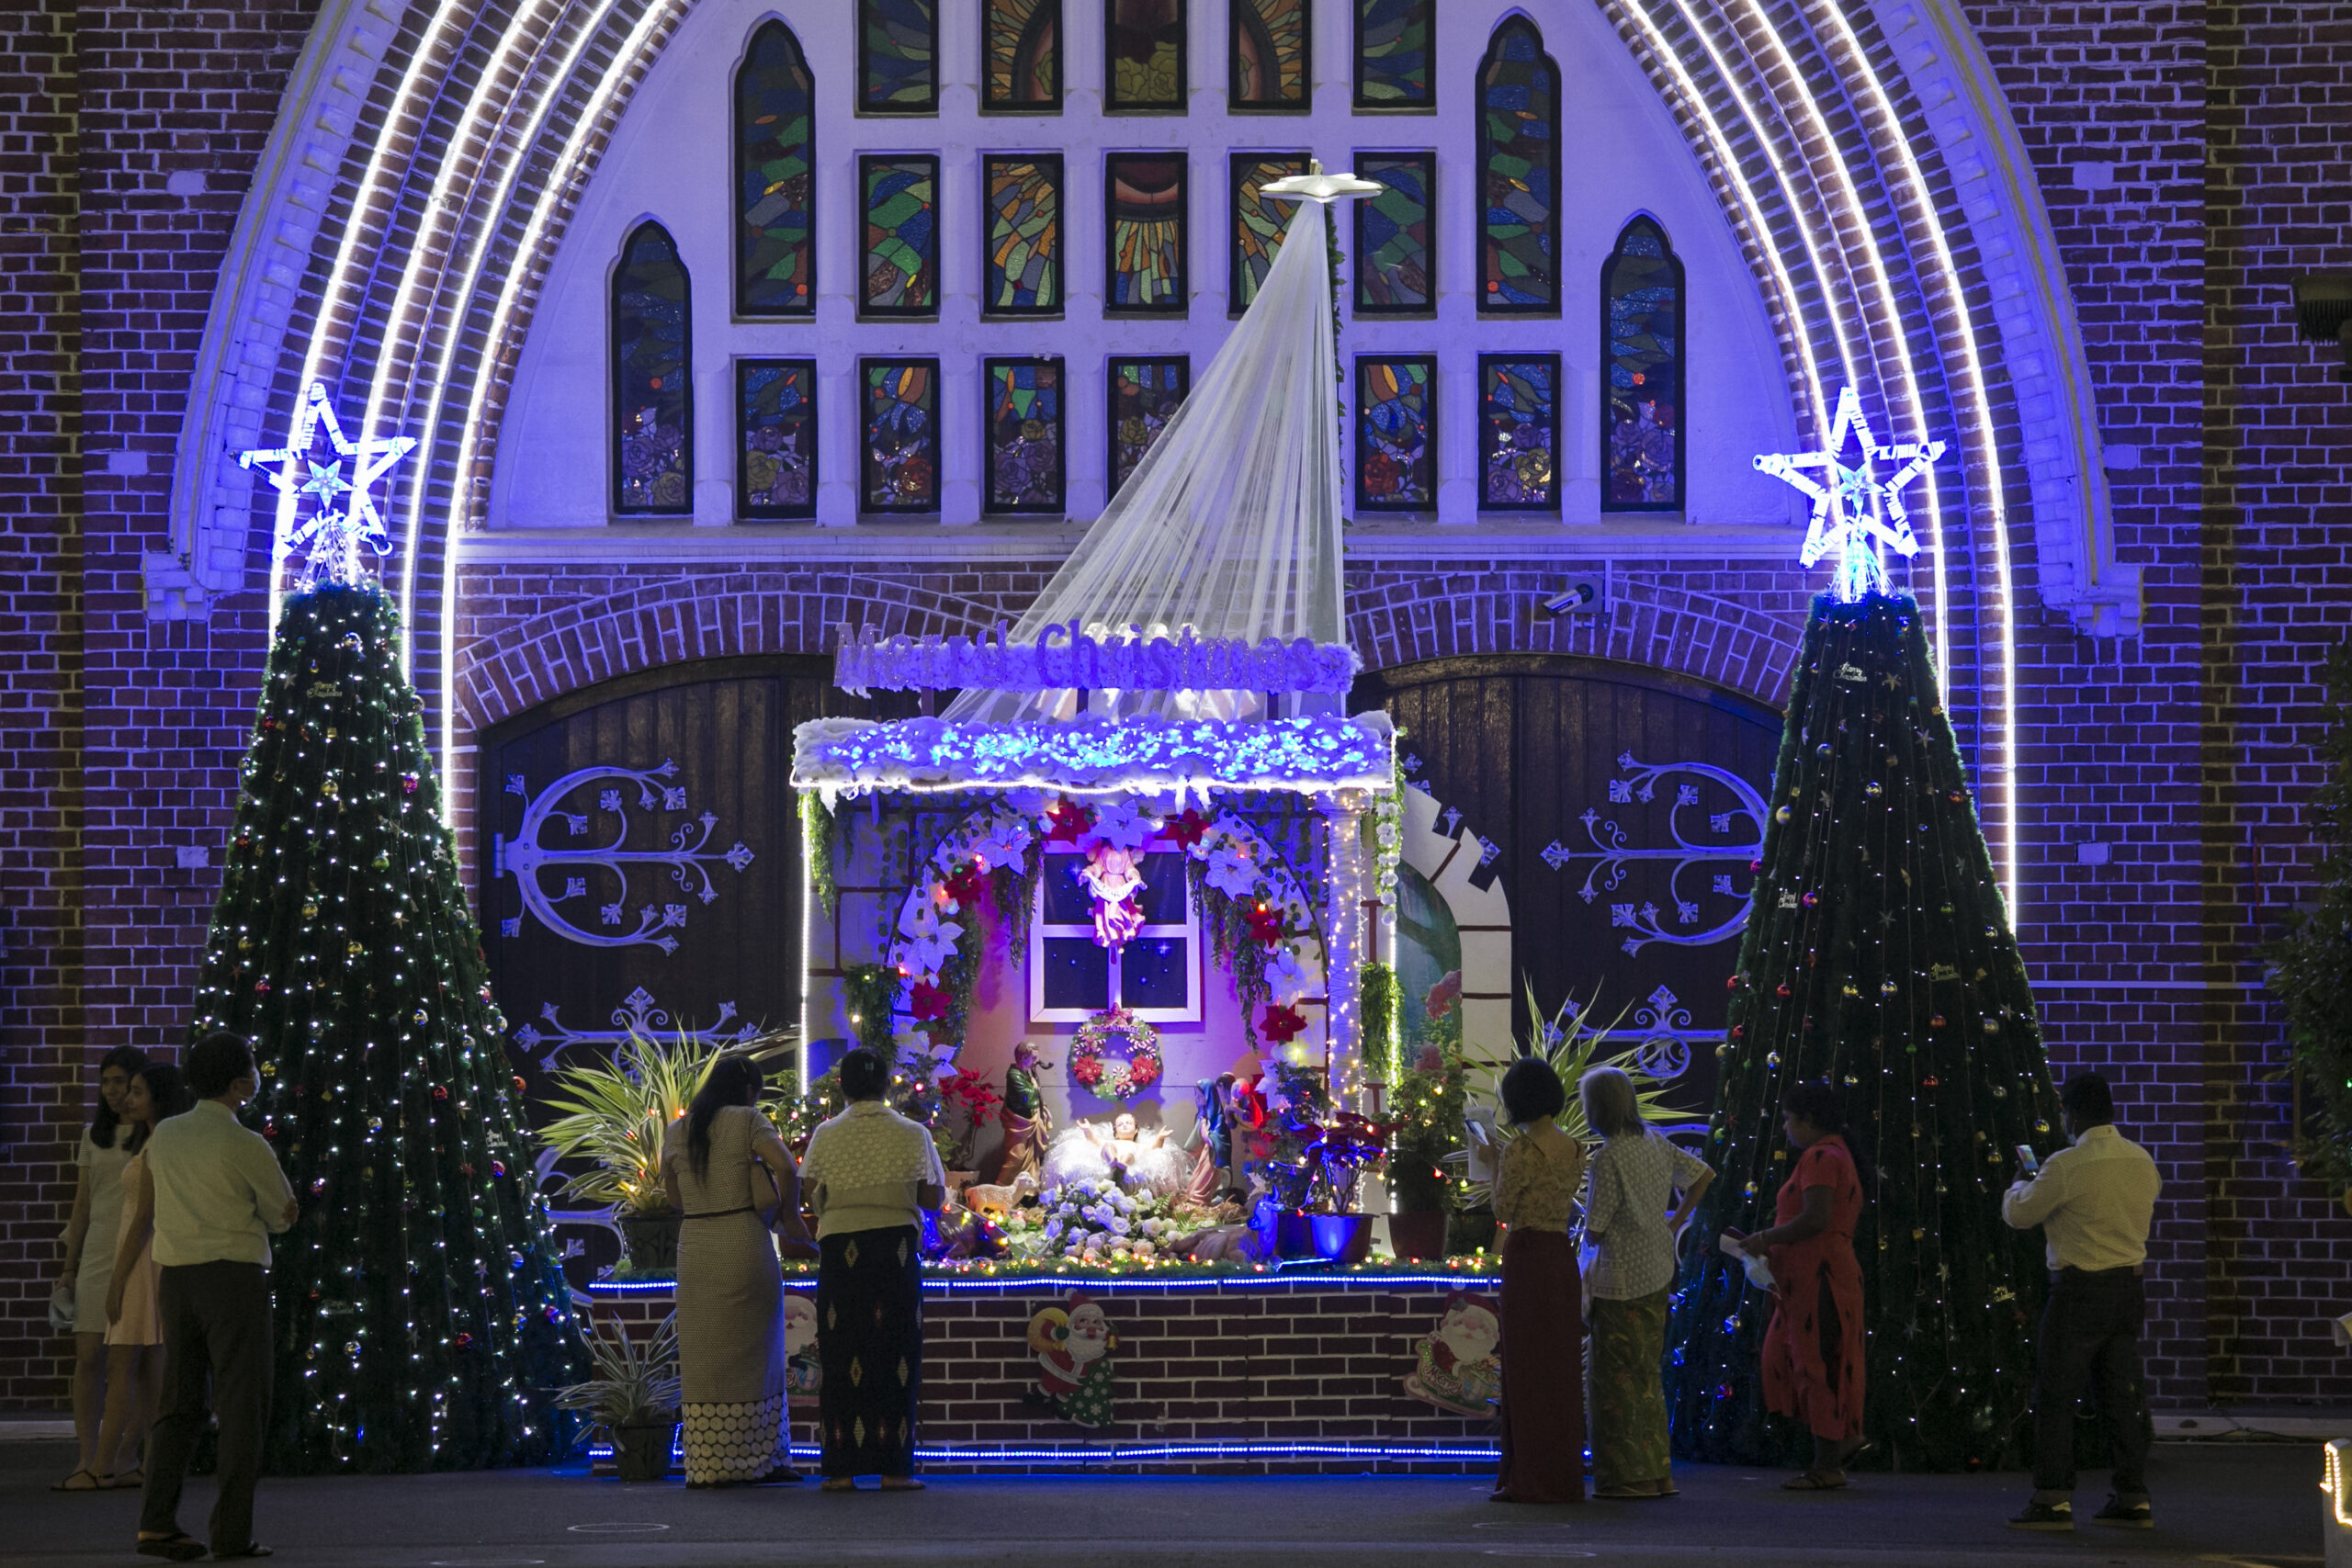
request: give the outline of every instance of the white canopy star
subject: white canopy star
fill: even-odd
[[[249,469],[275,468],[267,477],[280,493],[316,495],[320,516],[289,532],[288,543],[299,543],[321,535],[339,540],[345,535],[365,542],[380,556],[390,547],[369,490],[373,482],[416,446],[414,437],[345,437],[322,382],[313,382],[297,411],[286,446],[241,452],[239,465]],[[311,459],[311,446],[322,426],[336,460],[323,464]],[[330,512],[349,521],[348,528],[321,528]],[[342,470],[346,460],[354,465],[353,476],[346,482]],[[337,502],[348,491],[349,505],[338,508]]]
[[[1327,204],[1340,197],[1376,196],[1385,188],[1378,183],[1358,177],[1351,173],[1326,174],[1317,163],[1310,174],[1285,176],[1258,186],[1260,196],[1284,198],[1303,198]]]
[[[1942,457],[1947,444],[1938,440],[1882,446],[1869,427],[1854,388],[1840,391],[1832,431],[1823,452],[1757,456],[1754,467],[1787,482],[1812,499],[1812,516],[1799,561],[1808,567],[1834,549],[1840,557],[1835,590],[1840,600],[1851,601],[1889,587],[1878,549],[1882,545],[1908,558],[1921,547],[1898,492]],[[1860,453],[1859,463],[1850,467],[1838,459],[1851,435]],[[1894,464],[1894,472],[1883,480],[1875,477],[1880,464]]]

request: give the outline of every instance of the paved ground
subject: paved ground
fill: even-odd
[[[2152,1533],[2082,1529],[2073,1536],[2031,1536],[2002,1527],[2024,1493],[2019,1476],[1862,1477],[1850,1492],[1814,1496],[1781,1493],[1776,1473],[1693,1466],[1679,1472],[1684,1497],[1671,1502],[1542,1509],[1488,1505],[1484,1485],[1460,1476],[1220,1480],[1089,1477],[938,1480],[922,1495],[834,1497],[803,1488],[687,1494],[678,1483],[626,1486],[571,1469],[424,1477],[266,1481],[259,1506],[260,1532],[284,1563],[336,1568],[659,1568],[947,1562],[981,1568],[1468,1568],[1500,1558],[1673,1566],[1749,1562],[1944,1568],[2217,1564],[2248,1568],[2320,1568],[2320,1455],[2315,1444],[2161,1444],[2153,1474],[2161,1526]],[[151,1561],[131,1555],[136,1497],[52,1495],[46,1483],[71,1465],[70,1448],[46,1441],[0,1444],[0,1562],[7,1568]],[[182,1521],[200,1533],[210,1486],[195,1483]],[[2104,1496],[2091,1476],[2079,1500],[2087,1514]]]

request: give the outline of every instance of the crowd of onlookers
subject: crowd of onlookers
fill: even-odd
[[[818,1128],[797,1162],[758,1107],[763,1079],[748,1056],[722,1057],[667,1134],[659,1168],[682,1219],[676,1292],[685,1480],[693,1488],[797,1481],[788,1456],[787,1375],[780,1251],[816,1256],[822,1487],[840,1492],[872,1474],[886,1491],[917,1490],[915,1437],[923,1355],[922,1222],[944,1201],[945,1179],[930,1131],[889,1108],[890,1063],[859,1049],[838,1066],[847,1109]],[[258,1084],[246,1043],[216,1033],[189,1049],[183,1070],[119,1048],[100,1062],[99,1105],[83,1142],[56,1311],[75,1335],[74,1411],[81,1454],[59,1492],[142,1488],[140,1552],[186,1562],[209,1550],[177,1527],[180,1483],[209,1411],[218,1416],[220,1491],[209,1546],[214,1557],[267,1556],[250,1530],[271,1381],[270,1236],[294,1224],[298,1204],[267,1144],[236,1118]],[[1502,1106],[1513,1127],[1492,1191],[1503,1225],[1499,1502],[1564,1504],[1585,1500],[1588,1442],[1595,1498],[1634,1502],[1676,1496],[1660,1366],[1679,1243],[1714,1172],[1645,1123],[1632,1081],[1613,1066],[1588,1069],[1576,1087],[1591,1145],[1559,1126],[1569,1091],[1546,1062],[1528,1057],[1503,1075]],[[2008,1224],[2044,1229],[2052,1282],[2041,1326],[2036,1386],[2035,1492],[2014,1527],[2072,1529],[2074,1412],[2089,1383],[2115,1437],[2114,1491],[2098,1521],[2145,1529],[2148,1425],[2138,1376],[2145,1243],[2160,1182],[2152,1158],[2116,1131],[2109,1085],[2086,1072],[2060,1093],[2071,1145],[2020,1179],[2002,1200]],[[1794,1156],[1768,1229],[1722,1238],[1769,1285],[1773,1310],[1757,1371],[1768,1406],[1812,1433],[1813,1456],[1790,1490],[1836,1491],[1866,1442],[1863,1277],[1852,1239],[1873,1181],[1870,1159],[1827,1083],[1803,1083],[1783,1095],[1781,1127]]]

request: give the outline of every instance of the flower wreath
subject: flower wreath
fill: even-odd
[[[1077,1031],[1068,1060],[1071,1079],[1102,1098],[1124,1101],[1142,1092],[1161,1078],[1164,1066],[1158,1031],[1125,1010],[1116,1007],[1093,1015]],[[1103,1049],[1114,1042],[1125,1047],[1125,1060],[1105,1062]]]

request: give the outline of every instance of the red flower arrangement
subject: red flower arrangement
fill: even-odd
[[[925,982],[918,981],[910,987],[910,1000],[912,1016],[919,1023],[946,1020],[950,1009],[951,996],[945,988]]]
[[[1306,1020],[1293,1005],[1269,1006],[1261,1026],[1268,1039],[1276,1045],[1286,1044],[1306,1028]]]
[[[1188,807],[1179,815],[1167,820],[1162,829],[1162,835],[1179,847],[1188,850],[1196,845],[1205,834],[1212,823],[1195,809]]]
[[[1284,934],[1282,916],[1280,912],[1262,904],[1255,904],[1245,909],[1245,918],[1254,939],[1270,946],[1280,943]]]
[[[1001,1109],[1001,1097],[989,1079],[969,1071],[959,1071],[955,1077],[942,1081],[940,1090],[944,1109],[959,1106],[965,1110],[974,1129],[995,1121]]]
[[[977,903],[987,886],[987,874],[975,865],[965,865],[945,878],[944,885],[949,896],[960,906],[968,908]]]
[[[1093,813],[1084,807],[1074,803],[1064,797],[1047,809],[1048,827],[1046,837],[1048,841],[1062,841],[1074,843],[1092,825]]]

